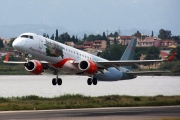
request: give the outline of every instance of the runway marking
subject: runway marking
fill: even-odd
[[[51,112],[60,111],[74,111],[89,110],[93,110],[91,111],[96,110],[109,110],[114,109],[115,111],[115,109],[119,110],[120,108],[121,110],[125,109],[123,110],[128,109],[134,109],[132,108],[136,109],[140,109],[145,108],[143,109],[152,108],[156,108],[154,109],[159,108],[167,108],[176,107],[180,107],[180,105],[175,105],[177,106],[154,106],[140,107],[113,107],[99,108],[88,108],[74,109],[59,109],[45,110],[26,110],[12,111],[0,111],[0,115],[2,113],[26,113],[30,112],[28,113],[39,112],[49,112],[53,111]]]

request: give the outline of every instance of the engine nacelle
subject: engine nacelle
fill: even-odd
[[[29,62],[24,64],[26,70],[36,75],[38,75],[42,73],[43,71],[43,67],[41,63],[39,61],[35,60],[33,60],[29,61]]]
[[[79,69],[88,73],[89,74],[93,74],[97,72],[98,70],[97,66],[93,61],[89,60],[82,60],[78,65]]]

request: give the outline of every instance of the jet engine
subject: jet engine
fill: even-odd
[[[88,73],[89,74],[93,74],[97,72],[98,70],[97,66],[93,61],[89,60],[82,60],[78,65],[79,69]]]
[[[43,67],[41,63],[39,61],[35,60],[32,60],[24,64],[26,70],[36,75],[38,75],[42,73],[43,71]]]

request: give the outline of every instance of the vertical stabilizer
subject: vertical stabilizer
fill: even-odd
[[[134,58],[135,49],[136,45],[136,38],[132,38],[130,43],[128,45],[120,60],[133,60]],[[126,68],[130,69],[133,67],[131,66],[125,66]]]

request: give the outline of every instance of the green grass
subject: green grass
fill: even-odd
[[[152,97],[136,96],[126,96],[112,95],[108,96],[92,97],[80,95],[81,94],[73,95],[68,94],[66,95],[60,96],[52,98],[48,98],[36,96],[34,95],[19,97],[4,98],[0,97],[0,109],[1,111],[18,110],[32,110],[37,109],[35,110],[52,109],[65,109],[84,108],[90,108],[109,107],[118,107],[147,106],[159,106],[176,105],[180,105],[180,96],[163,96],[161,95]]]

